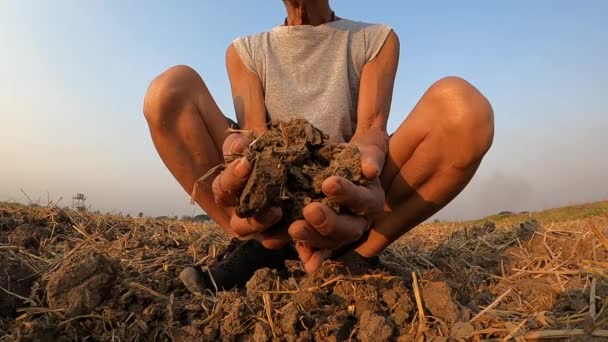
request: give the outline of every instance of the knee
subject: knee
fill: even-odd
[[[439,116],[438,122],[442,130],[453,143],[460,146],[460,155],[456,164],[462,167],[478,164],[481,159],[485,155],[492,145],[494,133],[494,116],[492,106],[486,97],[472,85],[464,79],[456,77],[447,77],[435,83],[430,90],[430,94],[433,98],[433,102],[440,107],[437,112]]]
[[[150,126],[155,126],[164,125],[178,114],[181,109],[188,105],[192,105],[195,100],[197,86],[202,83],[202,80],[195,70],[187,66],[179,65],[170,68],[155,78],[150,84],[145,95],[143,109],[144,115]]]

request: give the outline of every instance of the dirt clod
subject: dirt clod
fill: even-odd
[[[76,253],[64,261],[56,271],[51,274],[46,288],[48,305],[52,309],[66,309],[66,316],[77,316],[93,310],[102,303],[109,297],[116,276],[114,268],[106,258],[94,252],[88,252],[82,253]]]
[[[375,314],[371,311],[365,311],[362,315],[359,323],[361,332],[362,341],[386,341],[390,340],[393,334],[393,328],[389,322],[387,321],[385,317]]]
[[[425,307],[430,311],[432,315],[440,318],[447,322],[456,322],[460,316],[460,312],[459,308],[453,300],[449,286],[444,282],[430,282],[424,285],[422,292]]]
[[[475,330],[474,326],[470,323],[466,322],[457,322],[452,325],[451,330],[451,335],[455,337],[459,337],[464,338],[468,337],[473,334]]]
[[[30,294],[30,290],[35,279],[33,276],[34,271],[21,261],[4,254],[0,254],[0,287],[17,295],[27,298]],[[0,318],[13,318],[16,312],[16,309],[24,305],[24,300],[14,295],[8,293],[0,289]]]
[[[273,206],[283,208],[283,222],[289,223],[296,219],[302,218],[302,208],[307,204],[313,202],[322,202],[338,212],[342,209],[322,193],[321,186],[324,180],[331,176],[341,176],[357,184],[362,184],[364,180],[361,173],[360,162],[360,152],[356,146],[334,143],[319,130],[303,119],[295,119],[289,122],[273,122],[269,130],[255,140],[243,154],[252,164],[252,172],[242,192],[236,212],[241,217],[250,217],[266,211]]]
[[[272,289],[273,284],[268,280],[277,278],[277,271],[273,269],[264,268],[256,271],[254,274],[246,284],[246,289],[248,297],[254,297],[260,294],[258,292],[268,291]]]
[[[50,233],[46,227],[42,227],[30,224],[23,224],[14,229],[8,236],[9,243],[13,245],[28,249],[35,250],[39,248],[41,241],[49,237]]]
[[[222,336],[230,337],[231,336],[233,337],[241,334],[245,331],[246,327],[247,319],[247,306],[244,298],[234,297],[232,301],[228,301],[229,305],[226,307],[227,311],[227,315],[223,318],[220,329]]]
[[[255,324],[253,331],[253,335],[251,339],[252,342],[255,341],[255,342],[260,341],[268,341],[272,340],[272,332],[270,328],[267,324],[259,322]]]

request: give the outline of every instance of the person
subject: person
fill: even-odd
[[[253,167],[245,158],[235,159],[210,178],[211,186],[199,186],[194,199],[233,240],[221,259],[207,271],[196,268],[185,268],[179,276],[190,291],[199,292],[216,287],[225,289],[243,285],[256,270],[263,267],[282,268],[287,258],[299,257],[308,272],[315,272],[325,259],[345,260],[364,269],[376,265],[380,253],[395,240],[445,206],[469,183],[493,141],[494,124],[491,104],[474,86],[459,77],[446,77],[431,85],[407,117],[392,135],[388,135],[387,126],[400,50],[399,37],[389,26],[352,21],[335,15],[328,0],[283,0],[287,15],[283,24],[269,31],[236,39],[227,47],[226,62],[238,125],[226,118],[216,104],[201,76],[188,66],[176,66],[167,70],[152,81],[145,96],[143,109],[154,144],[163,162],[185,190],[191,193],[197,179],[224,161],[224,156],[242,151],[250,142],[248,134],[228,133],[231,126],[260,135],[267,129],[269,120],[288,120],[295,117],[303,117],[327,134],[360,148],[362,173],[369,181],[366,186],[357,186],[340,177],[328,177],[321,188],[325,194],[355,214],[337,214],[321,203],[311,203],[303,209],[304,219],[295,221],[288,227],[273,227],[281,219],[281,209],[274,208],[251,219],[240,219],[234,212],[237,197]]]

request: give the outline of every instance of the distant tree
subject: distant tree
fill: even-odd
[[[143,218],[143,214],[144,216],[143,212],[139,212],[138,215],[139,218]]]
[[[193,220],[196,221],[202,222],[211,221],[211,217],[205,214],[201,214],[193,217]]]
[[[131,218],[131,216],[129,212],[125,217],[127,218]]]
[[[184,221],[192,221],[192,217],[187,215],[182,215],[181,220]]]

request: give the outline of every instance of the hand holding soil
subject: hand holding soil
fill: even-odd
[[[245,158],[239,158],[233,160],[227,164],[223,172],[214,179],[212,186],[213,191],[216,202],[228,208],[231,212],[231,225],[232,231],[227,233],[233,233],[243,237],[252,235],[263,231],[277,222],[281,219],[282,213],[281,208],[270,208],[266,211],[249,218],[241,218],[235,214],[235,208],[239,203],[238,195],[242,192],[243,188],[250,176],[252,168],[251,163]],[[225,141],[223,147],[223,154],[226,156],[232,156],[242,154],[245,149],[251,142],[251,138],[245,134],[234,133],[230,135]]]
[[[234,232],[240,236],[261,235],[262,242],[279,246],[293,239],[298,242],[297,249],[308,271],[314,271],[321,263],[334,250],[359,240],[370,227],[370,215],[382,210],[384,203],[384,194],[377,176],[381,170],[381,163],[373,164],[368,169],[373,178],[367,179],[362,171],[362,156],[358,147],[352,144],[341,144],[333,142],[325,135],[305,120],[297,119],[287,123],[281,122],[272,123],[269,130],[244,147],[248,141],[244,135],[233,135],[225,141],[224,152],[238,158],[229,163],[223,173],[215,179],[213,187],[217,202],[226,205],[236,205],[231,221]],[[384,159],[384,155],[370,153],[363,155],[364,161]],[[240,192],[240,199],[235,198]]]
[[[326,179],[322,185],[322,192],[341,206],[347,208],[349,212],[338,214],[321,203],[312,203],[306,206],[303,211],[304,220],[295,221],[290,227],[289,232],[295,241],[305,242],[296,244],[296,249],[308,272],[313,272],[317,270],[325,259],[331,256],[332,251],[353,243],[359,240],[370,228],[375,214],[383,212],[385,200],[385,194],[379,179],[384,164],[386,147],[384,137],[380,134],[369,133],[359,137],[355,136],[350,142],[359,148],[362,174],[367,180],[363,185],[357,185],[342,177],[332,176]]]

